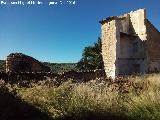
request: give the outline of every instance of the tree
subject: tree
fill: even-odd
[[[84,71],[88,70],[103,69],[103,63],[102,56],[101,52],[102,54],[102,49],[101,38],[98,38],[97,43],[95,43],[91,46],[85,47],[83,51],[81,60],[77,63],[77,68],[80,70]]]

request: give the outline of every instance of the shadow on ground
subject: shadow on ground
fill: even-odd
[[[0,120],[53,120],[45,113],[43,113],[39,110],[25,102],[24,102],[20,99],[14,96],[13,94],[9,93],[7,89],[5,88],[0,88]]]
[[[42,112],[33,106],[27,103],[22,101],[20,98],[16,97],[8,91],[8,89],[0,87],[0,120],[53,120],[50,116],[45,113]],[[58,120],[126,120],[128,119],[122,116],[119,116],[115,114],[111,113],[101,113],[89,111],[85,111],[85,109],[82,113],[78,114],[74,114],[70,116],[64,116],[63,118],[55,119]]]

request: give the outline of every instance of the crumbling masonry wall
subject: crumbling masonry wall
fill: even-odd
[[[21,53],[13,53],[9,55],[8,54],[6,61],[6,72],[49,72],[50,70],[50,68],[42,64],[42,63],[35,59],[29,56],[25,55]]]
[[[149,72],[156,72],[160,71],[160,32],[152,25],[150,21],[146,19],[147,33],[147,44],[148,56]]]
[[[116,30],[116,20],[111,21],[107,22],[102,25],[102,52],[104,64],[105,71],[108,76],[115,76],[116,72],[116,64],[115,66],[116,58],[116,48],[117,38],[116,33],[117,35]]]
[[[102,37],[102,53],[104,64],[106,74],[108,77],[110,76],[114,78],[115,76],[120,75],[127,75],[137,73],[145,73],[150,71],[155,67],[153,66],[158,66],[158,67],[155,69],[160,70],[160,64],[159,66],[160,57],[160,52],[158,52],[160,47],[160,35],[159,31],[155,29],[153,25],[149,22],[147,22],[146,13],[145,9],[139,9],[139,10],[132,12],[119,16],[117,16],[109,17],[101,21],[100,22],[102,26],[101,25]]]

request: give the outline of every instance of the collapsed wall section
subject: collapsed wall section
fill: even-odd
[[[148,57],[149,61],[148,62],[149,66],[148,71],[151,72],[160,72],[160,32],[152,25],[150,21],[146,19],[145,21],[147,28],[147,45]]]
[[[50,68],[42,64],[42,63],[35,59],[29,56],[25,55],[21,53],[13,53],[9,55],[8,54],[6,61],[6,72],[49,72],[50,70]]]
[[[142,41],[147,40],[146,35],[147,37],[146,30],[145,20],[146,18],[146,10],[144,9],[139,9],[139,10],[132,12],[129,13],[130,19],[130,34],[133,34],[134,36],[134,34],[138,36],[139,36],[139,37]]]
[[[146,11],[143,9],[139,9],[139,10],[132,12],[119,16],[108,17],[100,22],[102,26],[101,28],[102,32],[102,54],[104,63],[105,71],[107,76],[115,77],[117,75],[127,75],[135,73],[143,73],[147,72],[148,67],[147,63],[148,63],[146,48],[145,44],[147,39],[146,27],[145,23],[146,15]]]
[[[119,59],[119,74],[122,75],[128,75],[136,73],[146,73],[148,69],[148,64],[147,66],[148,61],[147,57],[146,44],[147,39],[146,36],[147,36],[146,29],[145,21],[146,17],[146,13],[145,9],[140,9],[138,10],[124,15],[120,17],[124,19],[120,19],[121,22],[120,23],[120,32],[121,32],[120,39],[120,44],[121,48],[120,49],[121,51]]]

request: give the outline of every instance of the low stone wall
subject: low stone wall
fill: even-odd
[[[1,72],[0,75],[0,80],[4,80],[12,82],[16,81],[31,80],[38,80],[36,81],[42,80],[46,80],[48,79],[53,80],[59,82],[61,82],[66,81],[70,79],[80,82],[85,82],[90,80],[99,79],[103,79],[105,78],[105,74],[104,70],[95,70],[93,71],[79,72],[73,71],[65,72],[61,74],[57,74],[49,72],[44,72],[46,73],[40,72],[19,72],[15,73],[17,72],[7,73]]]
[[[104,70],[96,70],[92,71],[80,72],[73,71],[65,72],[61,75],[59,76],[62,77],[64,80],[64,78],[71,79],[79,81],[84,81],[93,80],[99,78],[104,78],[105,77],[105,73]]]

